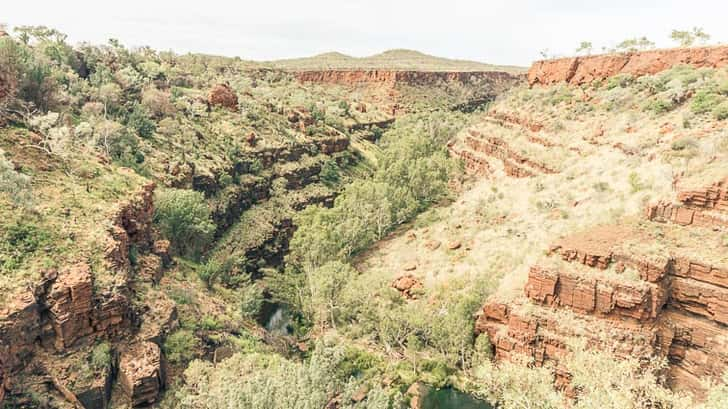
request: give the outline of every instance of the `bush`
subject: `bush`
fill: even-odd
[[[213,260],[210,260],[206,263],[197,268],[197,274],[199,278],[203,281],[208,289],[212,288],[216,279],[219,277],[222,270],[220,263]]]
[[[263,303],[265,299],[262,291],[258,285],[252,283],[240,291],[240,312],[243,317],[249,319],[257,319],[260,313]]]
[[[629,174],[628,179],[631,189],[632,192],[635,193],[639,191],[644,189],[645,187],[639,176],[636,172],[633,172]]]
[[[0,271],[12,271],[18,268],[27,259],[39,251],[52,242],[52,238],[51,233],[31,222],[19,220],[0,230],[3,234],[0,238]]]
[[[4,157],[4,153],[0,149],[0,192],[7,196],[14,205],[24,207],[30,207],[32,204],[32,194],[30,177],[16,171],[12,163]]]
[[[175,250],[180,254],[197,258],[202,250],[211,242],[216,227],[212,221],[209,208],[202,193],[190,190],[178,189],[168,189],[159,192],[155,201],[156,206],[154,220],[166,238],[170,240]]]
[[[673,109],[674,105],[672,101],[663,99],[656,99],[649,102],[645,105],[644,109],[655,114],[659,114],[667,112]]]
[[[200,328],[210,331],[215,331],[220,329],[223,327],[221,323],[215,319],[215,317],[207,315],[201,319],[200,324]]]
[[[725,102],[722,102],[713,109],[712,113],[716,120],[723,120],[728,119],[728,101],[723,101]]]
[[[93,348],[90,359],[92,368],[97,371],[104,371],[110,367],[112,363],[111,348],[108,342],[101,342]]]
[[[711,111],[715,108],[722,102],[723,98],[719,95],[710,91],[706,90],[699,90],[693,98],[691,106],[691,110],[696,113],[706,113]]]
[[[126,125],[137,132],[142,138],[148,138],[152,136],[156,130],[156,123],[150,119],[146,109],[141,104],[135,103],[132,108],[126,119]]]
[[[331,187],[338,183],[340,179],[340,171],[339,167],[334,159],[330,159],[324,163],[321,169],[319,176],[321,181],[327,186]]]
[[[697,149],[698,145],[697,141],[693,138],[688,137],[684,137],[676,140],[671,144],[671,149],[675,151],[681,151],[689,149]]]
[[[622,88],[626,88],[634,82],[634,77],[629,74],[619,74],[609,78],[606,83],[606,89],[609,90],[619,87]]]
[[[182,329],[175,332],[168,337],[165,342],[163,348],[166,357],[170,362],[178,364],[189,362],[195,355],[195,349],[197,346],[198,342],[191,330]]]
[[[400,394],[396,394],[392,397],[378,385],[368,389],[365,400],[358,402],[350,398],[365,384],[361,379],[339,377],[337,369],[345,357],[341,348],[326,348],[322,345],[316,347],[310,359],[301,361],[287,359],[275,354],[238,354],[218,364],[200,361],[193,362],[184,372],[185,381],[177,395],[180,400],[178,407],[183,408],[210,409],[215,408],[244,409],[300,409],[325,408],[331,401],[333,396],[340,396],[338,406],[342,409],[383,409],[404,407]]]

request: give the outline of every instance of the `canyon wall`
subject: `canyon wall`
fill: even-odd
[[[701,67],[718,68],[728,65],[728,46],[717,46],[713,47],[683,48],[656,50],[577,57],[571,57],[538,61],[533,64],[529,70],[527,76],[529,85],[549,85],[559,83],[568,83],[574,85],[588,84],[594,81],[603,80],[619,74],[628,74],[634,76],[652,75],[679,65],[685,64],[700,68]]]
[[[347,85],[370,84],[384,84],[389,85],[400,84],[418,86],[435,85],[439,83],[450,83],[475,84],[485,81],[496,83],[510,83],[519,77],[505,72],[488,71],[466,72],[437,72],[415,71],[371,70],[320,70],[318,71],[302,71],[293,73],[296,79],[302,82],[309,82],[327,84]]]

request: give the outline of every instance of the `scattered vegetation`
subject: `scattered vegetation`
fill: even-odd
[[[171,240],[179,254],[198,258],[201,252],[211,241],[216,228],[210,217],[210,210],[202,193],[190,190],[174,189],[166,189],[158,193],[155,199],[156,206],[154,218],[162,233]],[[204,281],[211,283],[214,278],[212,269],[213,265],[206,265],[201,274],[206,274]]]

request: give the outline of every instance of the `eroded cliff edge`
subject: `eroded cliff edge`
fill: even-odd
[[[529,69],[527,76],[529,85],[550,85],[560,83],[567,83],[573,85],[587,84],[599,80],[603,80],[621,74],[626,74],[634,76],[652,75],[679,65],[688,65],[699,68],[703,67],[718,68],[728,65],[728,46],[717,46],[713,47],[664,49],[640,52],[620,53],[537,61]]]

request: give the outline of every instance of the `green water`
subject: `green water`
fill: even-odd
[[[425,396],[422,402],[422,409],[493,409],[493,406],[484,401],[477,399],[472,396],[451,388],[445,388],[441,389],[431,389],[429,393]]]

